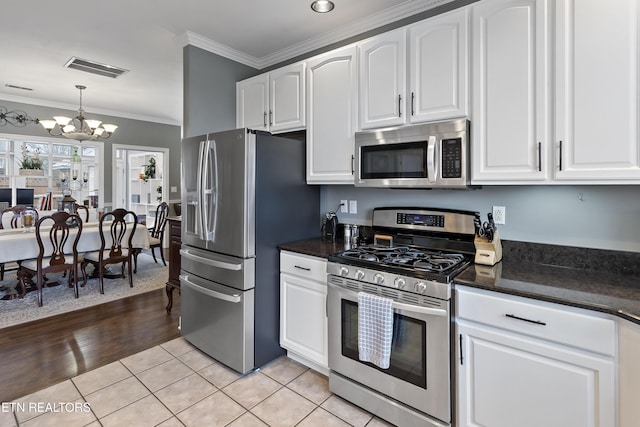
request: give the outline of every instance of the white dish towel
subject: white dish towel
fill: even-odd
[[[391,345],[393,333],[393,318],[392,299],[378,296],[364,292],[358,292],[358,336],[359,360],[372,363],[381,368],[385,369],[389,368],[390,363]]]

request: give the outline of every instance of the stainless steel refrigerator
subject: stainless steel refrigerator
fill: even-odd
[[[305,185],[305,144],[303,139],[277,137],[264,132],[237,129],[188,138],[182,140],[182,206],[181,291],[181,334],[191,343],[220,362],[241,373],[260,367],[285,352],[279,345],[279,259],[277,244],[319,235],[319,187]]]

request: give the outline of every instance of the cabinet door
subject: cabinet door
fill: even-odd
[[[458,364],[458,426],[525,427],[599,427],[615,425],[615,370],[613,358],[607,358],[538,340],[501,330],[466,322],[458,322],[461,348]]]
[[[639,21],[637,0],[616,0],[614,8],[611,3],[592,0],[557,0],[556,5],[556,75],[556,179],[605,181],[610,180],[640,179],[640,171],[638,147],[638,85]]]
[[[303,129],[305,125],[305,63],[297,63],[273,71],[269,74],[270,96],[269,121],[270,131],[273,133]]]
[[[238,128],[245,127],[258,130],[268,130],[268,111],[269,89],[269,75],[266,73],[236,83],[236,124]]]
[[[308,116],[307,139],[307,182],[319,184],[353,184],[353,166],[355,134],[357,123],[357,78],[356,69],[357,53],[356,46],[348,46],[307,61],[307,106]]]
[[[545,180],[551,176],[547,148],[550,141],[549,116],[549,58],[547,23],[547,0],[498,0],[491,2],[480,2],[473,6],[472,12],[473,34],[473,103],[471,124],[472,128],[472,183],[532,181]]]
[[[640,418],[640,407],[638,404],[637,399],[640,394],[640,364],[637,363],[640,358],[640,325],[619,318],[618,340],[619,346],[618,360],[619,384],[619,427],[633,427],[637,425]]]
[[[327,325],[326,304],[327,289],[325,284],[282,273],[280,279],[280,343],[282,347],[308,359],[323,367],[328,369]]]
[[[406,29],[401,29],[375,37],[364,42],[359,45],[360,91],[360,129],[366,129],[394,125],[400,125],[406,123],[406,102],[405,98],[406,88]]]
[[[410,110],[412,123],[458,117],[468,116],[468,14],[468,8],[463,8],[422,22],[409,27],[410,65]]]

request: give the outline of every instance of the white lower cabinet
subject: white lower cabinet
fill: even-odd
[[[502,294],[458,287],[456,291],[457,361],[457,426],[508,427],[603,427],[616,426],[616,322],[605,315],[544,302]]]
[[[626,320],[620,319],[618,323],[619,351],[618,358],[619,386],[619,410],[618,427],[634,427],[638,426],[640,418],[640,406],[637,401],[640,394],[640,325]]]
[[[280,294],[280,345],[288,351],[288,356],[324,374],[328,374],[328,349],[326,299],[327,295],[326,276],[326,260],[315,257],[283,251],[281,255]]]

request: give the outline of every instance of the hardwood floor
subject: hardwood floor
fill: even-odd
[[[180,336],[178,321],[180,310],[180,298],[175,290],[172,314],[166,314],[167,297],[164,288],[120,300],[24,324],[2,329],[0,333],[0,402],[10,401],[75,376]]]

